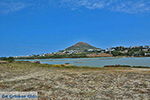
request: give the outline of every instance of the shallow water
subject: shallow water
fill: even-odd
[[[37,59],[27,60],[29,59],[21,60],[22,61],[40,61],[41,63],[54,64],[63,64],[68,63],[78,66],[83,66],[98,67],[102,67],[106,65],[124,65],[139,66],[146,66],[150,67],[150,57],[126,57],[122,58],[114,57],[101,57],[97,58],[71,58],[55,59]]]

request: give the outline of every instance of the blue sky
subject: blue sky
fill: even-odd
[[[108,48],[114,46],[129,46],[146,45],[150,45],[150,1],[148,0],[0,0],[0,56],[16,56],[25,55],[46,53],[58,51],[63,49],[77,42],[81,41],[86,42],[100,48]]]

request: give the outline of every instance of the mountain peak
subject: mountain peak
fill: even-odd
[[[97,49],[97,48],[87,43],[83,42],[79,42],[74,45],[65,49],[66,50],[84,50],[93,49]]]
[[[88,44],[84,42],[77,42],[79,43],[75,43],[78,44]]]
[[[75,44],[76,46],[81,45],[90,45],[87,43],[83,42],[79,42]]]

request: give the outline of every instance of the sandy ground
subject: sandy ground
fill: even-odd
[[[150,100],[150,69],[142,68],[103,68],[99,69],[81,68],[60,68],[46,67],[42,65],[38,64],[19,64],[13,63],[15,64],[0,64],[0,91],[37,91],[39,94],[39,100]]]

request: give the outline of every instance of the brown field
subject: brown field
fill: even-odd
[[[11,63],[7,64],[0,64],[0,91],[38,91],[39,95],[39,100],[150,100],[150,69],[148,68],[93,68],[85,68],[67,67],[55,65],[55,66],[43,64],[21,63]]]

